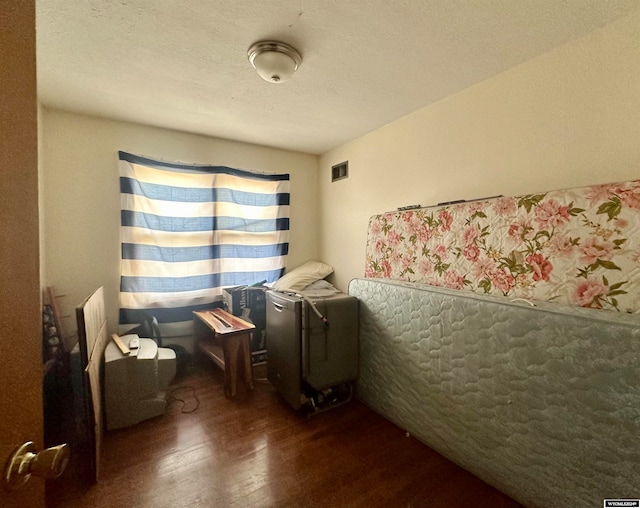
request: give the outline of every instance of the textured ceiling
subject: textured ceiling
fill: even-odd
[[[45,106],[275,147],[320,154],[412,112],[594,30],[640,7],[639,0],[210,0],[37,0],[37,58],[39,99]],[[273,85],[260,79],[247,60],[246,51],[255,41],[272,38],[293,44],[303,56],[302,65],[291,81]]]

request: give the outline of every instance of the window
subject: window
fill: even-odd
[[[190,166],[153,160],[119,151],[121,202],[121,256],[120,325],[139,324],[150,315],[155,315],[160,323],[192,322],[192,310],[207,308],[221,295],[223,287],[274,281],[283,274],[288,250],[289,226],[289,175],[256,173],[220,166]]]

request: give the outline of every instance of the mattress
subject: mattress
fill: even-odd
[[[532,299],[596,309],[640,313],[640,180],[566,189],[512,197],[501,197],[415,209],[394,211],[372,216],[368,222],[365,276],[419,283],[482,294]]]
[[[349,293],[360,300],[360,371],[356,394],[362,401],[439,452],[527,506],[599,506],[605,498],[640,497],[640,316],[598,311],[544,302],[510,301],[505,297],[493,297],[416,284],[379,279],[356,279],[350,282]]]

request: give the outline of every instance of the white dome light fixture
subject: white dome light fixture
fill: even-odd
[[[252,65],[263,80],[273,83],[281,83],[291,78],[302,62],[302,58],[299,52],[294,48],[288,44],[276,41],[263,41],[253,44],[248,51],[248,58]]]

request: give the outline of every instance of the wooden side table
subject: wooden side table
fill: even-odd
[[[224,381],[225,396],[230,399],[235,397],[239,370],[242,369],[245,387],[251,391],[254,387],[250,346],[250,335],[255,326],[221,309],[194,311],[194,328],[196,340],[199,349],[211,359],[224,371]]]

